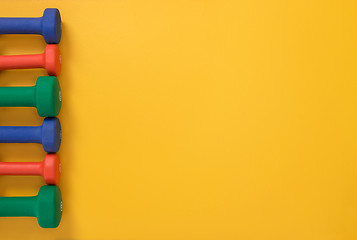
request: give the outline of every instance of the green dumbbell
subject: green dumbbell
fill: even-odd
[[[52,75],[47,77],[40,77],[38,78],[35,86],[27,87],[0,87],[0,107],[36,107],[38,114],[42,117],[54,117],[58,115],[60,111],[62,103],[61,90],[58,79]]]
[[[46,185],[41,187],[39,191],[37,196],[29,197],[0,197],[0,217],[37,217],[39,225],[43,228],[56,228],[59,224],[61,220],[62,214],[62,198],[60,190],[57,186],[50,186]]]

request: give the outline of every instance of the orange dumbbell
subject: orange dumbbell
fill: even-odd
[[[27,175],[42,176],[47,184],[52,185],[57,185],[59,181],[61,173],[61,167],[60,160],[57,154],[47,154],[43,162],[0,162],[0,175]]]
[[[27,55],[18,55],[0,56],[0,70],[17,69],[40,68],[45,68],[50,76],[59,76],[61,69],[61,60],[60,51],[58,45],[54,44],[50,44],[46,46],[45,52],[41,54]]]

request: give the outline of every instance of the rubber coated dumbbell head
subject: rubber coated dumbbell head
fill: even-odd
[[[42,143],[43,147],[46,152],[53,153],[58,152],[59,148],[60,148],[62,135],[61,129],[61,125],[59,119],[55,118],[45,118],[42,125]]]
[[[59,225],[62,215],[62,198],[60,189],[56,186],[42,186],[39,191],[37,198],[36,207],[36,214],[39,225],[44,228],[55,228]]]
[[[48,185],[58,185],[61,173],[61,165],[60,160],[57,154],[47,154],[43,162],[43,176],[45,180]]]
[[[42,19],[42,34],[46,42],[50,44],[56,44],[60,42],[62,33],[62,29],[61,18],[59,10],[54,8],[46,8],[44,12]]]
[[[45,67],[49,75],[52,75],[57,76],[60,74],[61,70],[61,60],[60,51],[58,45],[53,44],[49,44],[46,46],[45,53]]]
[[[36,105],[38,113],[41,117],[54,117],[58,115],[60,111],[62,103],[61,89],[57,78],[53,76],[47,77],[38,77],[36,85]]]

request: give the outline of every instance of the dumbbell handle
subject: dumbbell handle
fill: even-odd
[[[29,127],[17,127],[7,126],[3,126],[1,127],[0,128],[0,143],[42,143],[42,128],[41,126],[37,127],[27,126]]]
[[[37,196],[32,196],[34,197],[0,197],[0,216],[3,217],[34,217],[36,216],[35,211]]]
[[[0,162],[0,175],[42,175],[43,169],[43,163],[41,162]]]
[[[35,86],[30,86],[32,87],[0,87],[0,107],[35,107],[36,103],[35,102]]]
[[[15,69],[37,68],[41,68],[44,67],[44,54],[36,54],[32,55],[25,55],[5,56],[0,56],[0,70]]]
[[[42,26],[41,28],[42,22],[42,17],[38,18],[0,18],[0,33],[3,34],[41,34],[42,32]]]

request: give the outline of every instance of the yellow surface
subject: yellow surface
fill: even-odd
[[[39,229],[35,219],[18,219],[0,218],[0,239],[57,240],[150,240],[240,239],[245,240],[357,239],[357,2],[352,0],[240,1],[218,0],[151,0],[51,1],[1,0],[0,16],[40,16],[45,7],[59,7],[63,20],[63,39],[61,44],[63,72],[60,77],[64,102],[60,117],[63,127],[63,143],[60,153],[63,165],[61,185],[64,201],[63,221],[57,230]],[[39,53],[46,47],[43,38],[34,36],[0,36],[0,54]],[[43,183],[41,178],[0,177],[0,196],[34,195]],[[45,155],[40,145],[0,144],[0,161],[39,161]],[[0,125],[28,125],[42,123],[34,109],[9,109],[1,108]],[[31,84],[45,71],[29,70],[25,71],[5,71],[0,73],[0,86]]]

